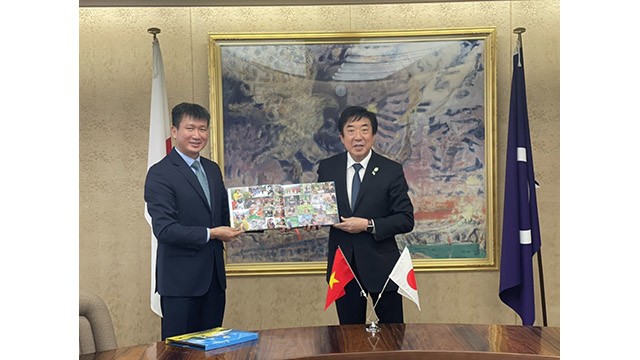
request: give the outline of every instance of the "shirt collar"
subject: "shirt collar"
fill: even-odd
[[[200,163],[200,157],[199,155],[197,159],[194,159],[184,154],[176,147],[175,148],[176,152],[182,157],[189,167],[194,163],[192,162],[199,161]]]
[[[366,169],[369,161],[372,155],[372,150],[370,150],[366,157],[361,161],[359,162],[363,167],[363,169]],[[347,151],[347,169],[348,169],[353,166],[352,165],[356,163],[356,162]]]

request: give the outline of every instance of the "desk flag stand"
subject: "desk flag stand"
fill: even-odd
[[[379,318],[375,311],[375,309],[383,294],[390,280],[394,281],[398,286],[398,293],[414,302],[420,311],[419,301],[413,266],[409,249],[405,246],[396,263],[387,278],[382,289],[375,300],[371,298],[372,309],[364,323],[371,323],[364,329],[374,336],[382,329],[378,326]],[[344,288],[348,282],[355,279],[360,289],[359,296],[367,298],[368,296],[343,253],[340,247],[338,246],[332,267],[325,309],[334,301],[344,295]],[[337,283],[343,283],[334,288],[332,285]],[[351,274],[345,274],[347,267]],[[371,318],[375,315],[375,319]]]
[[[377,300],[374,305],[372,298],[371,302],[372,304],[372,308],[371,312],[367,318],[367,322],[371,321],[370,325],[366,327],[366,331],[370,333],[374,336],[380,331],[380,327],[376,324],[379,320],[376,313],[376,320],[370,320],[372,314],[375,314],[375,307],[378,301]],[[367,298],[368,296],[367,292],[363,288],[361,284],[352,269],[348,261],[346,262],[354,277],[360,289],[360,296]],[[379,300],[382,294],[382,292],[378,295],[378,300]],[[385,285],[386,288],[386,282]],[[384,286],[383,289],[384,292]],[[388,278],[387,281],[388,283]]]
[[[366,329],[366,331],[370,333],[374,336],[379,332],[380,332],[380,327],[376,323],[380,320],[375,312],[375,308],[377,305],[389,281],[389,277],[388,277],[381,291],[378,296],[374,304],[373,299],[372,300],[372,308],[367,318],[367,321],[371,321],[371,323]],[[376,320],[370,320],[372,315],[376,315]]]

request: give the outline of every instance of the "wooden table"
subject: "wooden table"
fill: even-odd
[[[259,340],[226,348],[206,352],[165,345],[163,342],[127,347],[80,356],[80,360],[133,359],[185,359],[254,359],[258,360],[281,359],[338,359],[411,360],[418,359],[447,360],[451,359],[460,360],[502,360],[506,359],[529,360],[560,359],[560,328],[549,327],[461,324],[380,324],[381,331],[374,336],[365,331],[365,325],[325,326],[263,330],[259,331]]]

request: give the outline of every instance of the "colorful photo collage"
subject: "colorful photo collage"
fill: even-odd
[[[320,183],[290,184],[273,184],[242,187],[234,187],[228,188],[230,213],[231,213],[231,227],[241,227],[246,231],[253,231],[280,228],[291,228],[304,227],[308,225],[332,225],[339,221],[335,191],[335,186],[333,182],[322,182]]]

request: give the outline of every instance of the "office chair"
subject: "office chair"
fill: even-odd
[[[79,341],[80,355],[117,348],[117,342],[111,316],[107,306],[101,298],[93,294],[85,293],[80,292],[79,305]]]

